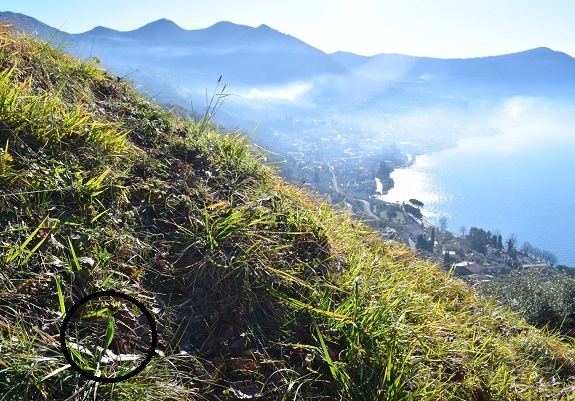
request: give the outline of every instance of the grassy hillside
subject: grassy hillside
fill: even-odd
[[[479,302],[463,283],[444,276],[437,267],[416,258],[404,246],[382,240],[374,231],[280,179],[243,137],[236,133],[221,134],[209,120],[185,121],[141,97],[127,84],[103,71],[96,62],[77,60],[42,42],[14,34],[8,26],[0,26],[0,400],[103,400],[262,399],[285,400],[533,400],[574,398],[575,354],[573,345],[532,327],[498,306]],[[139,300],[153,313],[158,333],[157,351],[144,372],[114,384],[90,382],[70,367],[60,348],[59,331],[64,312],[84,296],[102,290],[118,290]],[[115,377],[115,369],[130,369],[129,362],[105,363],[97,344],[120,354],[146,354],[150,339],[125,329],[140,323],[141,314],[129,307],[118,320],[104,309],[102,314],[85,314],[73,321],[76,330],[68,333],[66,347],[78,365],[98,376]]]

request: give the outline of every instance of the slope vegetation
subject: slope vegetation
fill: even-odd
[[[367,227],[283,181],[240,133],[223,133],[207,119],[189,122],[155,105],[93,62],[77,60],[44,42],[14,34],[9,25],[0,27],[0,400],[96,399],[101,400],[261,399],[286,400],[528,400],[572,398],[575,356],[572,345],[552,334],[529,327],[524,321],[494,305],[478,301],[463,283],[445,276],[437,267],[418,259],[398,243],[384,241]],[[61,351],[59,333],[64,313],[83,297],[102,290],[120,291],[139,300],[153,313],[158,335],[156,353],[142,372],[118,383],[91,382],[71,367]],[[105,308],[76,317],[64,345],[78,366],[96,376],[112,378],[130,366],[117,356],[145,354],[150,345],[149,330],[132,332],[143,316],[127,305],[120,314],[109,315]]]

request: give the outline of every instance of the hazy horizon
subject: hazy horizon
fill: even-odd
[[[575,27],[571,22],[575,16],[575,4],[556,0],[544,2],[512,0],[503,3],[493,0],[463,4],[454,0],[443,0],[433,3],[418,1],[386,1],[364,0],[354,2],[343,0],[319,0],[312,3],[299,0],[277,4],[256,0],[245,1],[240,4],[230,0],[224,0],[216,4],[168,0],[160,3],[149,0],[141,0],[136,8],[129,4],[107,0],[81,6],[68,0],[52,3],[7,0],[2,3],[4,10],[25,14],[69,33],[85,32],[99,25],[122,31],[129,31],[162,18],[167,18],[185,29],[203,29],[223,20],[254,27],[265,24],[281,32],[294,36],[327,53],[342,51],[363,55],[390,53],[442,58],[466,58],[508,54],[543,46],[575,56],[575,44],[569,38],[575,36]]]

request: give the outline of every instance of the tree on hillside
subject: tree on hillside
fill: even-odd
[[[503,249],[502,237],[501,233],[498,237],[497,244],[497,248],[501,250],[502,249]]]
[[[511,253],[518,241],[516,234],[512,233],[508,238],[506,242],[507,244],[507,249],[508,253]]]
[[[424,203],[416,199],[413,198],[409,200],[410,203],[415,206],[419,208],[422,208],[424,205]]]
[[[420,233],[417,237],[417,239],[416,246],[418,250],[426,250],[427,248],[427,242],[423,235],[421,234]]]
[[[521,247],[521,252],[531,258],[542,261],[548,264],[553,267],[557,263],[557,259],[556,255],[549,251],[532,246],[529,242],[525,241]]]
[[[475,227],[471,227],[469,231],[468,238],[470,241],[470,247],[475,250],[481,253],[485,254],[487,250],[486,249],[487,245],[489,245],[491,240],[491,235],[489,232],[485,232],[483,229]]]
[[[462,235],[465,235],[467,231],[466,227],[465,226],[461,226],[459,229],[459,233],[460,231]]]
[[[433,240],[434,233],[432,230],[432,238],[430,239],[426,236],[428,235],[420,234],[417,237],[417,239],[416,246],[418,250],[427,251],[432,251],[433,249],[433,244],[432,240]]]
[[[408,213],[415,217],[415,218],[419,219],[423,218],[423,216],[420,209],[413,206],[409,204],[403,204],[404,210]]]
[[[533,254],[534,247],[527,241],[525,241],[522,246],[521,248],[521,252],[525,254],[526,256],[531,257]]]
[[[556,255],[549,251],[545,250],[542,253],[542,260],[546,263],[550,265],[552,267],[557,263],[557,259]]]
[[[533,247],[532,253],[532,257],[538,260],[542,260],[543,256],[543,250],[537,247]]]
[[[432,251],[434,247],[435,237],[435,228],[432,228],[431,237],[429,244],[428,249]]]
[[[445,251],[444,256],[444,258],[443,265],[445,269],[449,269],[451,266],[451,258],[449,252],[450,251]]]
[[[445,216],[441,216],[439,219],[440,228],[443,230],[446,230],[447,226],[447,218]]]
[[[380,164],[379,168],[375,176],[381,180],[386,180],[390,178],[391,171],[389,167],[387,165],[385,161],[381,161]]]

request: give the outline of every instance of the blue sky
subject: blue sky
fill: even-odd
[[[136,1],[100,0],[85,1],[81,0],[1,0],[0,9],[29,15],[50,25],[72,33],[83,32],[100,25],[119,30],[130,30],[161,18],[169,18],[185,29],[201,29],[223,20],[253,26],[257,26],[264,23],[282,32],[296,37],[328,53],[340,50],[366,55],[381,53],[399,53],[412,55],[449,58],[458,57],[475,57],[510,53],[543,46],[575,55],[575,1],[567,0],[308,0],[221,0],[217,1],[195,0],[140,0]]]

